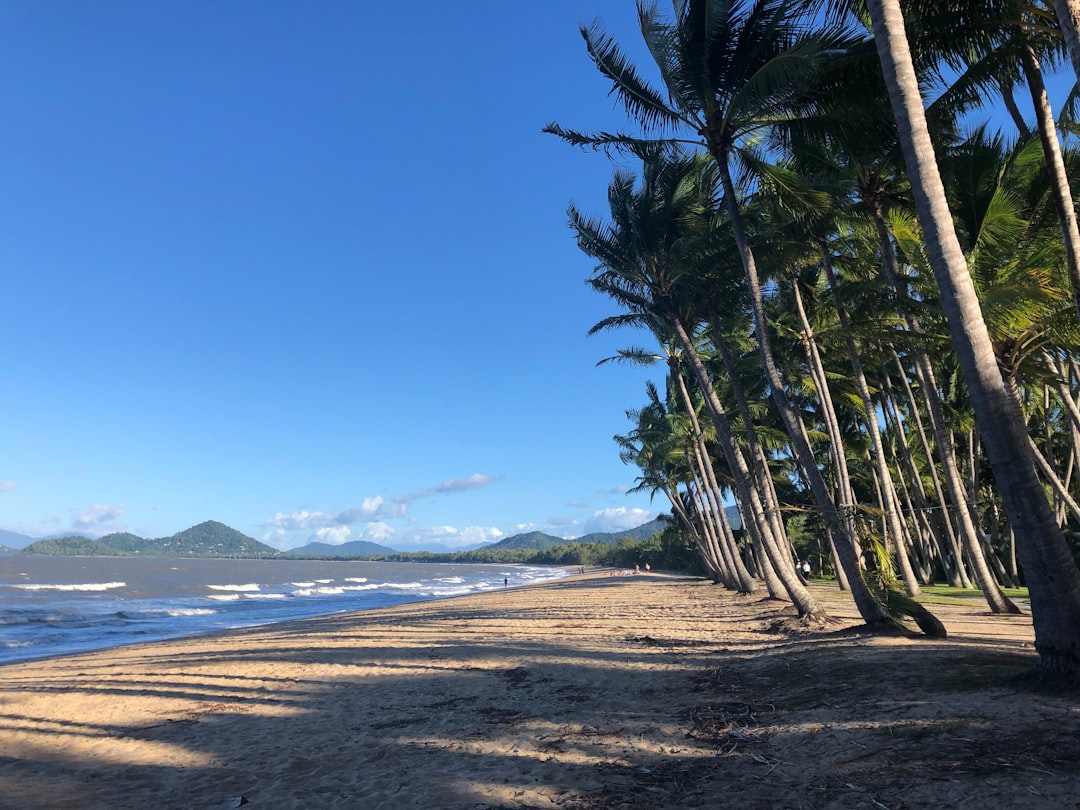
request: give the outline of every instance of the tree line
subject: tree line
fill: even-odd
[[[791,534],[812,534],[869,628],[894,632],[904,616],[934,637],[947,630],[916,598],[931,581],[980,589],[993,613],[1018,613],[1002,586],[1028,586],[1042,678],[1076,682],[1080,676],[1080,470],[1080,240],[1071,185],[1078,182],[1073,95],[1062,110],[1051,109],[1043,71],[1070,62],[1080,72],[1079,1],[948,0],[674,0],[670,11],[638,2],[640,28],[658,80],[650,82],[599,22],[581,29],[588,52],[628,116],[627,131],[592,132],[550,123],[544,130],[575,146],[603,152],[616,164],[603,217],[570,207],[569,220],[580,249],[597,263],[589,283],[618,307],[592,331],[630,328],[648,344],[628,347],[604,362],[663,365],[664,384],[648,384],[645,403],[627,412],[632,428],[616,438],[623,460],[639,468],[638,488],[664,496],[710,577],[733,590],[789,599],[808,625],[827,618],[796,563]],[[722,508],[727,501],[738,505],[746,536],[739,542]],[[1029,121],[1016,100],[1023,93],[1034,113]]]

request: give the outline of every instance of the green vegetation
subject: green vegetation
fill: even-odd
[[[925,597],[945,600],[976,588],[993,613],[1019,613],[1012,597],[1028,587],[1042,676],[1080,680],[1080,402],[1080,239],[1073,188],[1080,186],[1075,98],[1056,121],[1045,96],[1043,70],[1069,57],[1080,75],[1080,41],[1062,35],[1076,23],[1037,4],[978,2],[964,6],[917,0],[827,4],[797,0],[686,0],[667,7],[638,3],[639,27],[654,65],[636,66],[599,22],[581,29],[588,54],[626,115],[626,126],[588,132],[552,122],[544,129],[570,145],[617,158],[602,217],[569,207],[569,227],[594,269],[589,281],[616,309],[592,331],[632,327],[649,345],[626,347],[608,361],[665,366],[664,385],[647,384],[645,405],[626,410],[632,429],[616,438],[621,458],[639,469],[638,489],[664,496],[711,578],[735,590],[789,598],[805,623],[825,622],[824,604],[806,588],[795,560],[832,573],[851,595],[867,627],[892,632],[901,613],[932,636],[946,629],[915,600],[936,580],[959,590]],[[734,500],[746,522],[747,539],[736,538],[722,507]]]
[[[130,556],[153,557],[216,557],[271,558],[280,556],[280,552],[223,524],[213,521],[208,521],[169,537],[155,540],[144,539],[129,533],[113,533],[96,540],[75,536],[36,541],[25,548],[22,553],[29,554],[59,556]]]
[[[674,527],[668,527],[642,540],[626,537],[614,542],[607,540],[589,543],[562,541],[561,545],[549,545],[544,542],[545,535],[535,541],[545,544],[541,547],[504,546],[494,545],[474,550],[442,554],[425,552],[366,555],[362,559],[377,561],[450,563],[490,563],[631,568],[648,564],[654,569],[684,572],[699,575],[704,574],[693,540],[682,531]]]

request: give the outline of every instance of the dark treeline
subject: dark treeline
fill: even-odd
[[[342,557],[320,555],[317,559],[361,559],[366,561],[451,563],[524,564],[538,565],[631,568],[648,564],[654,569],[701,575],[706,574],[692,537],[678,527],[672,526],[644,540],[624,539],[614,543],[605,542],[583,543],[574,542],[542,549],[528,548],[500,548],[492,547],[448,553],[426,552],[428,551]]]

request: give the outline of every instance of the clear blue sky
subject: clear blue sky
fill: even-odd
[[[94,536],[119,529],[159,538],[211,518],[280,547],[367,538],[401,549],[457,547],[536,528],[562,536],[636,526],[665,506],[625,492],[637,471],[620,463],[612,435],[629,429],[623,411],[644,403],[643,372],[595,363],[635,337],[586,338],[587,328],[613,309],[584,283],[593,263],[577,250],[565,220],[569,202],[601,215],[611,168],[602,156],[580,153],[539,131],[550,120],[585,128],[621,122],[576,29],[598,17],[630,47],[640,40],[629,0],[488,0],[406,3],[209,0],[159,3],[10,0],[0,5],[0,273],[0,528],[36,536],[74,531]]]

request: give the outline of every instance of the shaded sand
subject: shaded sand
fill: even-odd
[[[0,806],[14,808],[547,808],[765,808],[1080,807],[1080,710],[1074,697],[1046,696],[1010,686],[1007,678],[1034,663],[1028,617],[989,617],[982,602],[934,608],[953,634],[947,642],[769,631],[786,613],[781,603],[733,595],[700,580],[654,575],[576,578],[533,587],[0,667]],[[818,586],[840,628],[855,624],[855,612],[842,593]]]

